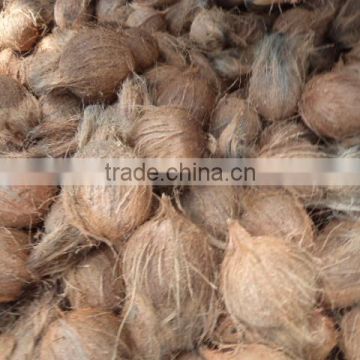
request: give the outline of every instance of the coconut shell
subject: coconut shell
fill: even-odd
[[[124,296],[124,287],[121,276],[120,261],[117,255],[110,249],[105,249],[105,251],[99,251],[87,256],[66,274],[64,278],[65,289],[65,293],[73,309],[89,307],[95,307],[112,309],[119,306]]]
[[[120,26],[124,24],[129,15],[132,11],[131,7],[127,5],[127,0],[98,0],[96,4],[96,8],[95,10],[96,16],[98,23],[103,24],[110,24]]]
[[[356,1],[350,0],[346,0],[341,2],[341,6],[336,18],[332,24],[330,31],[330,37],[342,48],[347,49],[351,48],[360,41],[360,10],[358,5]]]
[[[0,278],[0,303],[12,301],[17,299],[21,295],[23,286],[31,279],[30,274],[26,266],[26,262],[28,257],[28,250],[30,243],[28,234],[19,230],[2,228],[0,230],[0,245],[1,249],[0,268],[1,277]]]
[[[312,257],[298,246],[290,242],[286,242],[282,239],[268,236],[252,237],[235,221],[230,224],[229,229],[230,238],[221,270],[221,287],[226,307],[228,311],[236,323],[244,323],[258,331],[262,332],[262,336],[278,345],[287,347],[309,340],[308,325],[307,317],[312,311],[317,299],[317,271],[315,263]]]
[[[135,149],[135,153],[141,156],[151,158],[200,158],[204,154],[206,147],[206,137],[199,124],[184,109],[168,106],[161,106],[159,107],[151,107],[144,109],[143,113],[136,121],[133,127],[130,135],[131,143]]]
[[[253,236],[263,236],[267,235],[276,237],[291,241],[305,248],[312,248],[314,239],[314,232],[312,220],[306,212],[302,203],[294,196],[288,192],[281,189],[273,189],[269,188],[259,189],[249,189],[242,194],[241,205],[243,210],[240,222]]]
[[[93,308],[84,308],[66,313],[60,318],[52,323],[49,327],[42,340],[39,360],[63,360],[72,358],[81,359],[99,359],[110,360],[114,358],[125,359],[130,358],[129,351],[123,340],[118,338],[117,334],[120,323],[118,318],[112,314],[101,309]]]
[[[341,342],[341,347],[344,353],[345,353],[346,359],[351,360],[356,360],[359,358],[360,350],[360,307],[354,307],[353,309],[346,313],[343,317],[341,321],[341,333],[342,337]]]
[[[0,78],[0,88],[2,89],[0,99],[0,130],[4,130],[7,129],[17,137],[24,138],[25,134],[33,127],[41,121],[41,114],[40,107],[36,98],[17,82],[9,77],[2,75]]]
[[[154,65],[159,55],[158,45],[154,37],[144,30],[137,28],[133,28],[125,30],[124,35],[124,40],[127,45],[131,51],[134,57],[135,61],[135,71],[142,72]]]
[[[303,93],[300,105],[300,112],[304,121],[315,133],[321,137],[329,137],[337,140],[341,140],[347,137],[360,135],[360,127],[358,119],[358,115],[360,103],[359,99],[360,79],[355,68],[348,67],[339,71],[335,71],[321,75],[316,76],[307,83]]]
[[[98,27],[96,28],[83,28],[65,44],[63,51],[60,58],[58,72],[59,81],[55,88],[65,88],[69,90],[74,94],[87,102],[108,101],[113,100],[117,90],[123,81],[135,67],[134,57],[122,35],[110,29]]]
[[[69,186],[64,189],[63,198],[66,215],[72,225],[78,228],[85,234],[90,235],[102,241],[116,243],[123,240],[130,234],[150,216],[151,205],[152,201],[152,188],[149,184],[145,185],[137,184],[115,186],[111,185],[97,186],[88,185],[84,186]],[[88,143],[84,143],[77,153],[75,154],[75,158],[96,158],[101,159],[110,158],[135,159],[132,149],[122,144],[121,140],[117,140],[112,128],[103,125],[98,128],[96,132]],[[84,133],[79,135],[84,137]]]
[[[53,205],[48,215],[45,220],[45,227],[44,231],[41,235],[40,240],[33,248],[28,261],[28,266],[33,275],[38,279],[51,276],[54,279],[61,276],[76,264],[79,260],[79,255],[90,250],[96,243],[93,239],[83,236],[78,229],[70,225],[65,213],[61,197]]]
[[[56,0],[54,11],[54,16],[56,25],[63,29],[70,27],[77,26],[85,24],[92,19],[93,15],[93,5],[92,0],[81,0],[77,2],[70,0]]]
[[[181,197],[180,200],[181,206],[184,212],[194,223],[203,228],[214,237],[222,241],[226,241],[228,233],[227,222],[228,219],[237,219],[240,215],[240,201],[238,192],[234,187],[228,186],[224,187],[212,186],[192,186],[187,189]]]
[[[251,153],[251,148],[253,147],[258,134],[261,128],[261,123],[258,115],[249,105],[245,100],[238,96],[234,95],[225,95],[218,103],[213,113],[209,127],[209,131],[217,140],[218,145],[216,155],[220,157],[236,157],[245,156]]]
[[[300,98],[304,84],[307,61],[309,53],[309,42],[302,37],[289,37],[285,35],[276,33],[267,36],[261,41],[258,47],[252,69],[252,75],[249,85],[249,98],[258,111],[266,120],[271,121],[284,120],[295,114],[297,110],[297,105]]]
[[[149,33],[157,31],[166,31],[166,24],[164,16],[161,12],[156,10],[153,8],[146,6],[134,6],[134,10],[129,16],[126,21],[126,25],[130,27],[136,27],[140,28]]]
[[[172,206],[169,198],[163,197],[160,202],[160,207],[155,217],[139,228],[131,237],[126,244],[123,261],[123,268],[126,287],[129,298],[125,308],[126,323],[138,352],[143,359],[158,359],[167,354],[181,350],[185,351],[190,350],[204,338],[210,328],[214,311],[212,282],[214,281],[213,264],[213,255],[205,233],[190,221],[176,211]]]
[[[358,242],[360,226],[360,222],[355,220],[334,220],[323,229],[315,243],[314,254],[321,259],[321,273],[325,296],[325,301],[326,305],[332,308],[341,308],[353,305],[360,301],[360,287],[358,283],[358,258],[360,253],[357,246]]]
[[[46,24],[50,21],[49,16],[52,9],[51,1],[41,0],[14,0],[7,3],[5,8],[0,15],[0,48],[9,48],[13,50],[23,52],[31,50],[40,37],[42,32],[46,28]]]

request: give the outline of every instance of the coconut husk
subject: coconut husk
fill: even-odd
[[[142,114],[136,121],[130,134],[130,144],[135,148],[135,153],[141,156],[151,158],[201,158],[206,149],[206,137],[200,126],[192,116],[186,111],[180,108],[169,106],[160,106],[158,107],[151,107],[145,108]]]
[[[258,134],[261,128],[261,123],[258,115],[249,105],[246,100],[236,95],[231,94],[229,95],[225,95],[218,103],[212,115],[209,127],[209,131],[217,140],[217,146],[216,155],[219,157],[243,157],[251,154]]]
[[[347,360],[356,360],[359,358],[360,348],[360,307],[355,307],[344,315],[341,321],[341,347],[345,355]]]
[[[124,297],[124,286],[121,272],[119,255],[110,249],[105,249],[85,256],[77,265],[69,270],[65,275],[63,280],[65,289],[64,292],[68,299],[72,308],[77,309],[89,307],[95,307],[113,309],[119,307]]]
[[[23,143],[23,139],[18,137],[14,136],[14,134],[7,129],[5,129],[0,131],[0,154],[2,155],[10,153],[17,153],[21,152],[24,144]]]
[[[74,27],[83,25],[90,21],[94,16],[94,3],[90,0],[83,0],[76,2],[69,0],[56,0],[54,11],[54,16],[57,27],[58,26],[62,29]]]
[[[175,358],[178,360],[203,360],[203,359],[199,354],[195,352],[190,352],[192,353],[186,353]]]
[[[6,6],[0,15],[0,32],[1,36],[0,45],[1,48],[9,48],[16,51],[25,52],[31,50],[42,34],[46,30],[47,24],[51,21],[53,5],[52,1],[42,0],[14,0],[7,3]]]
[[[248,232],[254,236],[266,236],[264,235],[274,236],[296,244],[303,248],[312,248],[314,240],[314,226],[311,219],[307,213],[302,202],[290,193],[282,189],[262,188],[253,188],[245,191],[242,195],[241,200],[242,214],[240,222]]]
[[[321,259],[321,274],[325,296],[324,301],[327,307],[334,308],[341,308],[353,305],[360,301],[360,288],[357,263],[360,252],[357,245],[359,236],[360,222],[355,220],[333,220],[322,230],[315,243],[314,254]]]
[[[152,197],[152,189],[151,185],[133,184],[126,185],[122,184],[117,186],[110,185],[98,186],[93,185],[79,186],[69,186],[64,189],[63,196],[65,212],[71,224],[79,229],[83,234],[91,236],[101,241],[115,243],[121,242],[150,216]],[[92,119],[91,114],[85,115],[79,136],[80,150],[75,154],[75,158],[91,158],[104,159],[108,158],[127,159],[134,159],[135,155],[132,149],[125,145],[118,139],[116,130],[111,123],[107,123],[108,119],[103,119],[97,115],[96,110]],[[95,133],[91,136],[92,121],[98,122],[95,126]]]
[[[124,339],[119,339],[117,335],[119,324],[119,319],[111,313],[98,308],[86,308],[63,313],[61,317],[52,323],[44,335],[40,347],[40,360],[68,359],[72,358],[81,359],[99,359],[110,360],[115,358],[124,359],[129,359],[131,358],[129,349]]]
[[[336,18],[333,22],[330,31],[330,36],[332,40],[336,42],[338,46],[344,49],[348,49],[353,47],[354,45],[360,41],[360,32],[359,28],[360,22],[360,10],[356,1],[350,0],[340,2],[341,6]]]
[[[127,5],[127,0],[98,0],[96,4],[96,8],[95,12],[98,23],[103,24],[109,24],[117,26],[122,26],[125,24],[126,20],[132,11],[131,7]]]
[[[0,229],[0,243],[1,248],[0,271],[1,275],[0,280],[0,303],[12,301],[16,300],[21,294],[25,284],[30,281],[31,276],[27,268],[26,263],[29,254],[28,250],[30,245],[29,235],[25,232],[13,229],[8,229],[4,227]]]
[[[135,232],[126,244],[123,261],[123,269],[128,298],[124,311],[125,324],[130,333],[139,356],[145,359],[158,359],[172,352],[192,350],[195,345],[200,343],[211,329],[214,315],[214,284],[213,254],[204,232],[172,207],[169,198],[163,196],[160,202],[160,207],[155,217],[146,223]]]
[[[134,4],[150,6],[157,8],[161,8],[172,5],[178,1],[180,0],[134,0],[133,2]]]
[[[259,333],[266,341],[285,348],[294,353],[302,352],[305,344],[311,342],[312,336],[308,318],[312,312],[317,299],[318,289],[318,274],[315,261],[311,255],[292,242],[287,242],[282,239],[269,236],[252,237],[235,221],[230,223],[229,228],[230,237],[221,271],[221,287],[226,307],[228,311],[236,323],[245,324]]]
[[[126,25],[130,27],[137,27],[147,32],[151,33],[157,31],[166,31],[166,23],[164,15],[162,12],[158,11],[151,7],[145,6],[138,6],[134,5],[134,11],[130,13],[130,14],[126,21]]]
[[[25,82],[25,78],[24,67],[23,69],[21,58],[18,57],[13,50],[9,49],[5,49],[0,52],[0,75],[5,75],[10,77],[17,81],[23,85]]]
[[[34,247],[30,255],[28,262],[28,267],[36,279],[39,280],[45,277],[50,277],[54,279],[61,277],[70,268],[74,267],[79,261],[80,255],[87,252],[96,245],[96,240],[83,236],[78,229],[72,226],[66,216],[61,197],[54,203],[45,221],[44,232],[40,234],[40,241]]]
[[[320,137],[329,137],[337,140],[341,140],[351,136],[355,136],[360,134],[360,129],[358,119],[359,94],[360,82],[360,78],[357,68],[349,66],[340,70],[316,76],[306,84],[300,103],[300,113],[305,123]]]
[[[360,41],[356,44],[355,44],[351,51],[343,55],[342,60],[344,61],[345,65],[352,65],[359,64],[360,62]],[[0,54],[1,56],[1,52]]]
[[[0,97],[0,130],[7,130],[19,139],[23,139],[29,130],[40,122],[41,118],[41,114],[40,107],[36,98],[23,87],[18,82],[7,76],[2,75],[0,78],[0,86],[3,90]]]
[[[305,81],[308,59],[311,49],[311,40],[303,37],[290,37],[286,35],[274,33],[265,37],[260,43],[258,47],[252,69],[252,74],[249,85],[249,97],[252,104],[265,119],[269,121],[285,120],[296,113],[297,109],[297,105],[301,95]]]
[[[131,51],[134,57],[135,61],[135,70],[138,72],[142,72],[154,65],[159,55],[159,51],[156,39],[147,32],[139,28],[131,28],[124,31],[124,38],[125,42]]]
[[[58,82],[54,85],[54,89],[59,88],[63,88],[67,89],[77,96],[87,102],[110,101],[116,97],[116,92],[122,82],[130,73],[135,67],[136,60],[123,36],[113,30],[100,27],[94,28],[84,28],[78,31],[65,45],[59,61],[57,78]],[[78,61],[81,56],[82,62]]]

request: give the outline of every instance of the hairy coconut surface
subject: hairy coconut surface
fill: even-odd
[[[127,5],[127,0],[97,0],[96,5],[95,12],[98,23],[102,24],[123,25],[129,15],[132,11],[131,7]]]
[[[3,75],[9,76],[22,84],[25,82],[25,77],[23,65],[21,58],[16,54],[16,52],[8,48],[4,49],[0,52],[0,74]]]
[[[166,31],[166,24],[164,16],[160,11],[158,11],[151,7],[143,6],[138,6],[134,5],[134,10],[129,16],[126,21],[126,25],[130,27],[137,27],[142,29],[150,33],[157,31]]]
[[[56,0],[54,11],[54,16],[56,24],[62,29],[70,27],[77,26],[85,24],[93,18],[93,4],[92,0],[81,0],[77,2],[70,0]]]
[[[7,302],[15,300],[21,295],[22,289],[25,284],[30,281],[31,276],[27,268],[26,263],[29,253],[30,241],[29,234],[15,229],[8,229],[4,227],[0,229],[0,244],[1,252],[0,266],[1,270],[0,283],[0,302]]]
[[[162,197],[157,215],[139,228],[131,237],[126,244],[123,261],[124,276],[128,298],[124,311],[126,323],[139,353],[144,359],[154,359],[178,350],[190,350],[203,340],[211,326],[214,309],[214,294],[213,283],[214,279],[213,260],[213,254],[205,232],[199,228],[173,208],[168,197]]]
[[[355,307],[344,315],[341,321],[341,347],[344,352],[347,359],[352,360],[356,360],[359,358],[360,350],[360,307]]]

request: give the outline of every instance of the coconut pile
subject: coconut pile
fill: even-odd
[[[156,186],[150,182],[109,186],[0,186],[0,360],[360,360],[360,189],[356,187],[325,186],[311,187]],[[360,2],[354,0],[2,0],[0,16],[0,151],[2,158],[202,158],[360,158]]]

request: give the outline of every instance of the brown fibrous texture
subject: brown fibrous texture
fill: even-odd
[[[7,48],[0,52],[0,74],[3,75],[9,76],[14,79],[18,81],[23,85],[25,81],[25,76],[21,58],[11,49]]]
[[[26,263],[29,253],[30,241],[28,233],[13,229],[8,229],[4,227],[0,229],[0,252],[1,256],[0,265],[0,303],[12,301],[17,299],[21,295],[23,286],[30,281],[31,277],[26,265]]]
[[[137,350],[144,359],[157,359],[172,352],[191,350],[195,345],[200,343],[211,329],[214,315],[214,285],[213,254],[205,233],[190,221],[174,209],[168,197],[163,197],[160,202],[160,207],[155,217],[146,223],[135,232],[126,244],[123,261],[124,277],[128,296],[127,303],[124,310],[125,324],[131,335]]]
[[[54,11],[54,15],[55,21],[58,26],[63,29],[77,26],[85,24],[92,19],[93,15],[93,4],[92,0],[80,0],[76,2],[72,0],[56,0]]]
[[[127,5],[127,0],[97,0],[95,12],[98,23],[103,24],[110,24],[114,25],[121,26],[125,23],[127,18],[132,11],[131,7]]]
[[[134,6],[134,10],[129,16],[126,21],[126,25],[130,27],[137,27],[144,30],[149,33],[157,31],[166,31],[166,24],[163,13],[152,8],[147,6]]]
[[[308,82],[303,92],[300,104],[300,113],[305,123],[318,135],[322,137],[327,137],[339,140],[360,134],[360,125],[358,119],[360,100],[359,98],[360,94],[360,77],[358,71],[355,67],[350,66],[339,70],[316,76]]]
[[[324,300],[327,306],[333,308],[340,308],[350,306],[360,301],[360,289],[358,264],[360,253],[358,245],[359,240],[360,222],[355,220],[334,220],[324,228],[316,240],[315,245],[314,254],[320,259],[321,271],[321,275],[324,291]]]
[[[231,94],[229,95],[225,95],[218,103],[212,115],[208,130],[217,140],[217,148],[216,155],[220,157],[233,157],[246,156],[250,155],[255,144],[256,139],[261,129],[261,124],[259,116],[251,107],[246,100],[236,95]]]
[[[347,360],[356,360],[359,358],[360,350],[360,307],[356,306],[344,315],[341,321],[341,347],[345,354]]]
[[[257,110],[266,120],[271,121],[285,120],[296,113],[298,102],[301,96],[303,88],[305,84],[305,76],[310,48],[308,40],[301,36],[292,37],[282,34],[275,33],[265,37],[260,43],[258,47],[252,69],[252,74],[249,85],[249,98],[253,105]]]
[[[161,106],[157,107],[149,107],[145,108],[141,115],[135,122],[130,135],[131,143],[134,147],[137,155],[150,158],[199,158],[203,156],[206,148],[206,138],[205,134],[195,119],[184,109],[170,106]]]
[[[111,249],[104,249],[86,256],[75,266],[68,271],[65,275],[63,281],[65,285],[65,293],[73,309],[88,307],[95,307],[112,309],[120,306],[121,302],[124,297],[124,287],[122,279],[120,260],[119,256]]]
[[[115,358],[126,359],[130,359],[129,350],[123,339],[118,339],[117,334],[119,324],[119,320],[115,315],[100,308],[83,308],[65,313],[58,319],[51,323],[43,337],[40,346],[40,360],[54,360],[75,358],[80,360],[91,359],[99,359],[110,360]]]

